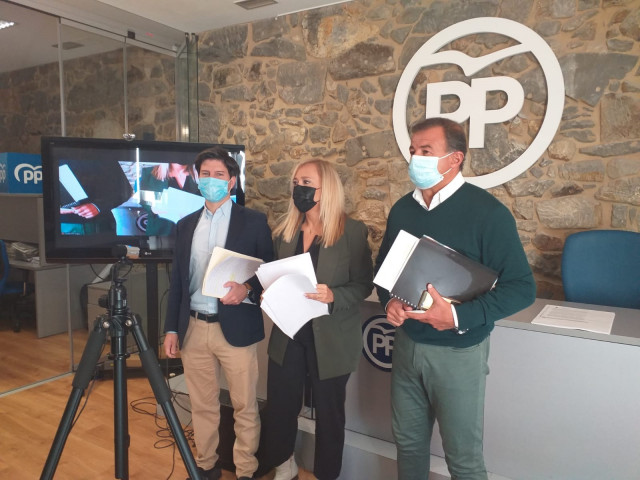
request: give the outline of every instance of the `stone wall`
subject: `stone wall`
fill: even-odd
[[[396,146],[391,115],[395,87],[406,64],[420,46],[436,32],[465,19],[486,16],[509,18],[531,27],[549,43],[562,67],[566,88],[564,115],[553,143],[535,165],[519,177],[490,191],[513,211],[531,265],[538,281],[538,296],[561,298],[560,257],[566,235],[584,229],[640,230],[640,3],[636,0],[453,0],[447,1],[359,0],[292,15],[205,32],[199,36],[199,87],[200,141],[246,144],[248,161],[248,205],[267,213],[273,226],[288,202],[290,173],[297,162],[312,157],[323,158],[335,163],[345,183],[349,213],[369,225],[372,247],[377,250],[391,204],[412,188],[406,173],[406,162]],[[526,89],[525,109],[507,124],[488,126],[486,149],[469,153],[464,170],[468,176],[494,171],[518,156],[538,131],[545,106],[544,79],[536,73],[533,58],[522,57],[501,62],[480,76],[499,74],[517,77]],[[423,69],[414,83],[408,109],[410,121],[424,114],[424,82],[459,77],[455,69]],[[500,35],[484,35],[458,41],[455,48],[476,56],[507,46],[509,40]],[[489,108],[498,108],[504,100],[499,95],[489,98]]]
[[[122,49],[110,52],[64,61],[66,125],[66,135],[72,137],[103,138],[121,138],[125,131],[124,108],[123,55]],[[0,74],[0,152],[40,153],[40,137],[44,135],[61,136],[59,71],[56,63]],[[129,130],[140,139],[176,140],[175,75],[175,59],[155,52],[129,46],[127,50],[127,65]]]

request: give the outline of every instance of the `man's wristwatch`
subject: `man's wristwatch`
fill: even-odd
[[[255,297],[253,289],[251,285],[247,282],[246,282],[242,285],[244,285],[247,291],[247,297],[251,302],[256,303],[257,303],[254,298]]]

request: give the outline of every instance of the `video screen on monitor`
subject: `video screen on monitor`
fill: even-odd
[[[47,262],[110,262],[114,260],[112,250],[117,244],[140,248],[140,260],[168,261],[172,258],[176,223],[185,216],[204,207],[204,200],[198,189],[198,177],[194,164],[197,154],[215,144],[94,139],[62,137],[42,137],[43,196],[45,228],[45,252]],[[239,164],[241,173],[231,194],[234,201],[244,205],[244,180],[245,154],[243,145],[223,145]]]

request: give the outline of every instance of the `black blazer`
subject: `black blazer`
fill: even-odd
[[[164,331],[177,331],[181,348],[182,348],[190,317],[189,270],[193,235],[203,209],[201,209],[178,221],[167,309]],[[270,229],[264,214],[233,203],[225,248],[243,254],[259,258],[267,262],[273,260],[273,246]],[[236,305],[225,305],[219,303],[218,315],[222,331],[229,344],[239,347],[253,344],[265,338],[262,312],[258,305],[243,303]],[[249,282],[259,294],[263,290],[255,275]]]

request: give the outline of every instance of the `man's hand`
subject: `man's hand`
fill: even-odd
[[[225,296],[220,299],[221,302],[226,305],[237,305],[247,298],[248,294],[246,286],[233,281],[229,281],[222,286],[230,289]]]
[[[396,327],[401,326],[408,317],[406,312],[411,310],[411,307],[403,303],[399,300],[393,297],[387,304],[386,309],[387,319],[390,323]]]
[[[443,298],[431,284],[427,284],[427,289],[433,300],[432,306],[427,311],[416,311],[406,312],[407,317],[421,322],[429,324],[437,330],[441,331],[453,329],[456,327],[453,319],[453,313],[451,309],[451,304]]]
[[[178,333],[167,333],[165,336],[163,345],[164,347],[165,353],[168,358],[176,358],[178,351]]]
[[[82,217],[87,219],[92,218],[96,216],[100,213],[97,207],[92,203],[86,203],[73,208],[72,209],[74,213]]]
[[[325,284],[316,284],[316,293],[305,293],[305,297],[314,300],[324,303],[329,304],[334,302],[334,296],[332,290]]]

